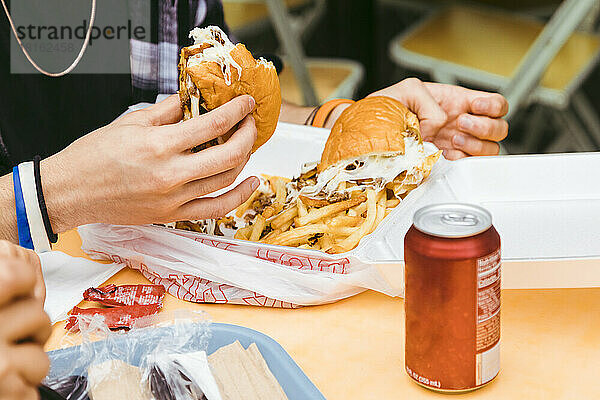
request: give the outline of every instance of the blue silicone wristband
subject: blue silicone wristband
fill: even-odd
[[[27,216],[19,175],[18,165],[13,168],[13,179],[15,200],[15,204],[17,220],[17,224],[19,244],[23,247],[30,249],[34,248]]]

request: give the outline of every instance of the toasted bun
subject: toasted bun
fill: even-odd
[[[415,114],[410,111],[400,102],[392,98],[379,96],[365,98],[353,104],[342,113],[334,125],[327,141],[317,170],[320,172],[343,160],[349,160],[364,155],[384,153],[393,153],[404,154],[404,137],[414,137],[421,141],[419,122]]]
[[[281,105],[281,95],[279,81],[276,70],[272,63],[262,60],[256,60],[243,44],[238,44],[229,51],[229,55],[237,65],[230,65],[226,80],[226,72],[222,65],[214,61],[205,61],[188,66],[187,61],[188,57],[213,46],[204,44],[199,47],[182,48],[180,67],[180,95],[184,116],[190,117],[189,100],[190,92],[198,91],[200,96],[200,106],[209,111],[218,107],[238,96],[246,94],[252,96],[256,102],[256,108],[251,114],[255,120],[257,131],[257,139],[253,147],[253,152],[266,142],[273,134],[278,121]],[[189,84],[190,79],[193,85],[190,89]]]

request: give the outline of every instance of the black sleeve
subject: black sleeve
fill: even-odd
[[[237,41],[232,35],[228,26],[225,20],[223,5],[221,0],[196,0],[199,1],[206,1],[207,10],[206,18],[199,27],[206,27],[212,25],[219,26],[230,38],[234,43]],[[275,54],[269,53],[262,53],[254,54],[256,58],[262,57],[274,64],[278,74],[280,74],[283,68],[283,63],[280,57]]]
[[[212,25],[218,26],[230,37],[230,31],[225,21],[223,5],[221,0],[205,0],[207,8],[207,13],[205,19],[199,26],[202,27],[206,27]]]
[[[220,27],[230,37],[230,32],[229,28],[225,22],[223,5],[221,0],[179,0],[177,8],[178,30],[178,41],[180,47],[190,46],[191,42],[189,36],[189,32],[196,27],[204,28],[212,25]],[[200,3],[204,3],[206,7],[206,13],[203,21],[196,25],[195,21],[198,8],[202,5]]]

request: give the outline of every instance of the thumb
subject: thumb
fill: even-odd
[[[416,114],[420,122],[421,134],[424,139],[432,138],[436,136],[438,132],[446,123],[448,119],[447,115],[427,89],[421,80],[414,78],[410,78],[400,82],[407,87],[401,92],[405,93],[405,105]]]

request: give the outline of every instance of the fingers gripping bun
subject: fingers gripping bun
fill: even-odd
[[[392,98],[379,96],[365,98],[353,104],[344,111],[335,123],[325,146],[318,168],[320,172],[341,161],[371,154],[379,154],[392,153],[405,154],[405,137],[415,137],[421,142],[419,123],[416,115],[409,110],[400,102]]]
[[[203,29],[196,28],[191,34],[195,39],[195,45],[182,49],[179,67],[180,71],[180,97],[185,120],[202,113],[202,108],[209,111],[220,106],[238,96],[246,94],[252,96],[256,102],[256,108],[251,114],[255,120],[257,131],[257,139],[253,147],[254,152],[272,136],[278,121],[281,105],[281,95],[279,82],[276,70],[272,63],[262,59],[256,60],[243,44],[233,45],[222,31],[216,26]]]

